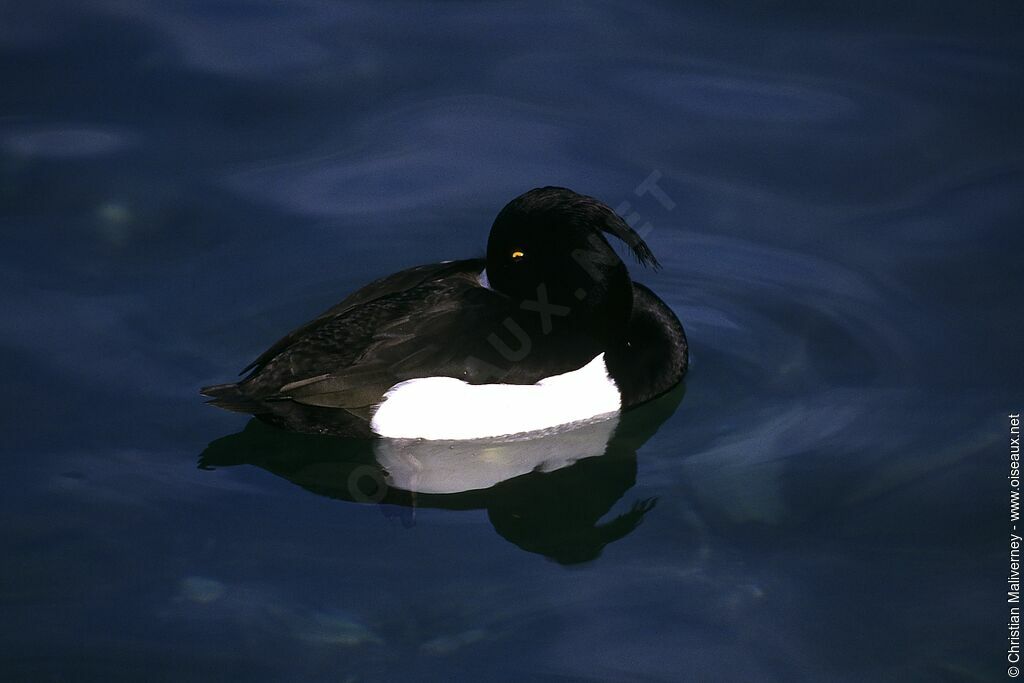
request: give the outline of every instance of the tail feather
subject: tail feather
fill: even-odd
[[[200,391],[201,395],[209,397],[209,404],[231,411],[252,414],[266,413],[266,408],[261,401],[246,394],[237,383],[228,383],[203,387]]]

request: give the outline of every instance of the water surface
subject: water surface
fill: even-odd
[[[6,680],[637,680],[920,681],[993,679],[1005,672],[1005,414],[1022,408],[1020,228],[1024,196],[1022,15],[1016,4],[933,2],[913,13],[878,2],[816,7],[803,3],[496,4],[92,0],[6,5],[0,10],[0,307],[5,437],[0,537],[0,670]],[[374,489],[375,454],[357,447],[340,461],[330,443],[280,434],[201,404],[197,387],[225,380],[279,336],[375,277],[418,263],[482,255],[492,216],[517,193],[541,184],[562,184],[606,200],[643,231],[665,269],[633,273],[672,306],[688,330],[694,363],[679,403],[631,417],[589,446],[596,457],[460,496],[438,488],[417,496]],[[636,191],[653,178],[663,195]]]

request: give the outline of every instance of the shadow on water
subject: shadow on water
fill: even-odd
[[[656,499],[636,499],[626,512],[606,521],[602,519],[636,482],[637,452],[683,401],[685,384],[647,405],[619,417],[565,431],[527,438],[502,441],[359,440],[285,432],[252,419],[241,432],[212,441],[198,459],[201,469],[247,465],[259,467],[319,495],[354,503],[379,504],[386,517],[398,517],[404,526],[414,526],[416,508],[459,510],[485,509],[496,532],[525,551],[541,554],[565,565],[597,559],[605,546],[632,533],[656,503]]]

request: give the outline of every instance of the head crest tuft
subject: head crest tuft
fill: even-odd
[[[581,223],[611,235],[624,242],[638,262],[642,265],[656,270],[661,267],[656,257],[641,236],[622,218],[604,203],[592,197],[579,194],[566,188],[550,186],[533,189],[521,195],[508,204],[505,210],[528,212],[557,212],[565,214]]]

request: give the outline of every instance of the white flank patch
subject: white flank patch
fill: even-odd
[[[581,369],[543,379],[532,385],[492,384],[474,385],[449,377],[418,378],[397,384],[386,393],[371,422],[372,431],[383,437],[446,440],[474,439],[509,435],[542,430],[616,413],[621,408],[621,395],[608,375],[603,352]]]

